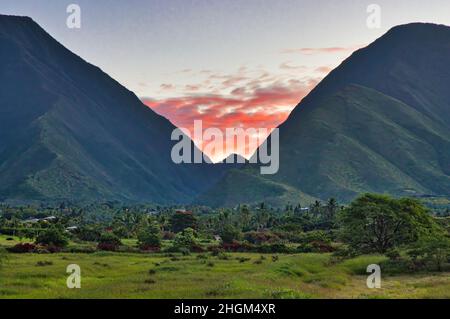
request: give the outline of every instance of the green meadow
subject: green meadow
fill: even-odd
[[[252,253],[232,253],[215,256],[208,253],[185,256],[177,254],[147,254],[104,252],[97,252],[92,254],[72,253],[42,254],[7,254],[7,260],[0,271],[0,298],[181,298],[266,298],[270,299],[289,298],[301,299],[320,298],[450,298],[450,273],[422,274],[394,276],[382,276],[382,289],[369,289],[366,285],[367,276],[365,272],[367,265],[382,262],[386,257],[375,255],[358,257],[341,262],[334,262],[330,254],[322,254],[264,255]],[[66,267],[70,264],[78,264],[81,268],[81,289],[69,289],[66,285],[67,276]]]

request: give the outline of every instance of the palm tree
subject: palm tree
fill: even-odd
[[[326,217],[328,220],[332,220],[334,218],[338,208],[338,204],[335,198],[330,198],[327,203],[326,208]]]

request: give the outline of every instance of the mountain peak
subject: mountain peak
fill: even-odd
[[[0,190],[0,199],[23,199],[78,200],[85,201],[114,199],[135,201],[172,202],[186,202],[194,198],[196,194],[212,184],[222,171],[199,165],[176,165],[170,158],[173,143],[170,136],[175,126],[142,103],[137,97],[97,67],[87,62],[63,46],[30,18],[4,15],[0,17],[0,105]]]
[[[1,28],[0,32],[5,30],[3,29],[11,27],[16,27],[20,25],[26,26],[27,25],[33,25],[40,28],[38,24],[30,17],[26,16],[8,15],[6,15],[0,14],[0,24],[2,28]],[[10,31],[12,30],[7,29]]]
[[[34,22],[32,18],[28,16],[10,15],[0,14],[0,21],[4,20],[8,20],[25,21],[32,21]]]
[[[316,86],[310,94],[301,101],[280,128],[280,169],[277,174],[260,177],[258,168],[247,166],[238,173],[232,171],[208,194],[225,194],[222,200],[234,204],[244,197],[253,198],[255,202],[268,200],[267,194],[272,193],[271,201],[283,202],[297,191],[315,198],[325,199],[334,197],[347,202],[363,192],[389,193],[400,196],[415,194],[448,194],[450,190],[450,92],[447,87],[450,80],[450,27],[426,23],[414,23],[395,27],[373,43],[355,52]],[[250,188],[235,185],[257,185]]]
[[[450,30],[450,27],[446,25],[440,24],[431,23],[423,22],[412,22],[414,23],[410,23],[398,25],[391,28],[386,34],[394,33],[399,32],[425,31],[429,31]]]

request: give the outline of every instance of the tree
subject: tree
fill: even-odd
[[[239,240],[241,237],[241,231],[237,228],[230,224],[228,224],[224,226],[220,234],[221,238],[224,243],[231,243],[235,240]]]
[[[161,239],[162,239],[160,226],[157,222],[153,221],[149,222],[147,222],[143,224],[138,232],[137,239],[138,237],[138,243],[141,248],[148,247],[155,247],[160,248],[161,246]]]
[[[340,231],[343,241],[347,243],[356,251],[363,253],[368,252],[375,252],[384,253],[389,249],[405,244],[415,243],[421,237],[432,234],[437,231],[438,227],[429,214],[426,208],[418,201],[411,199],[393,199],[388,196],[371,194],[365,194],[351,203],[349,207],[345,209],[339,215]]]
[[[36,239],[36,243],[39,244],[59,247],[63,247],[67,246],[68,242],[68,239],[62,230],[55,227],[51,227],[46,229],[39,234]]]
[[[445,263],[450,262],[450,239],[442,234],[439,235],[427,237],[418,242],[415,248],[409,252],[409,256],[413,256],[416,258],[422,258],[426,262],[434,265],[437,271],[443,271],[443,267]]]
[[[115,235],[114,233],[106,232],[101,234],[101,238],[100,236],[99,242],[97,247],[102,250],[106,250],[113,251],[115,250],[122,244],[120,238]]]
[[[187,228],[193,228],[193,230],[196,226],[196,219],[192,212],[177,211],[171,218],[171,227],[173,232],[177,233],[182,231]]]
[[[77,237],[81,240],[85,241],[98,242],[101,236],[100,226],[83,225],[77,229],[75,233]]]
[[[337,212],[338,208],[338,204],[335,198],[330,198],[327,203],[326,208],[326,214],[325,218],[330,221],[333,220]]]
[[[186,228],[181,232],[176,235],[174,241],[174,247],[179,248],[177,249],[182,248],[190,250],[193,247],[197,245],[197,242],[195,237],[194,230],[191,228]]]
[[[250,228],[251,218],[251,214],[249,209],[247,205],[243,205],[240,210],[240,217],[239,215],[241,225],[244,230],[249,230]]]

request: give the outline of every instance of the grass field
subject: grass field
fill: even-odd
[[[99,253],[90,254],[75,254],[71,253],[51,254],[8,254],[8,259],[0,271],[0,298],[450,298],[450,273],[382,277],[382,289],[367,289],[365,270],[368,264],[381,262],[384,257],[376,256],[368,256],[360,257],[336,264],[330,263],[330,254],[312,254],[278,255],[278,261],[272,261],[272,255],[265,255],[263,260],[259,254],[227,254],[227,260],[207,254],[200,256],[196,255],[171,257],[161,254]],[[66,285],[66,266],[74,263],[81,267],[81,289],[68,289]]]

